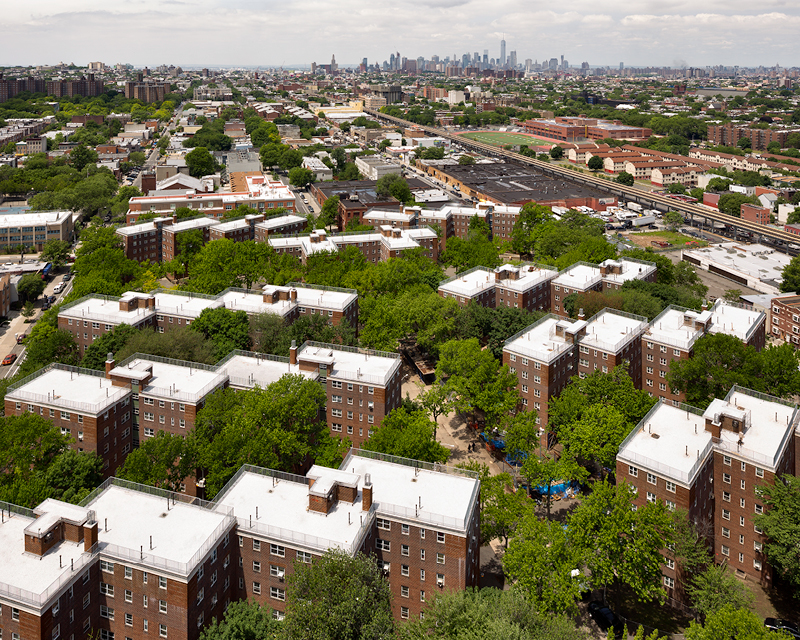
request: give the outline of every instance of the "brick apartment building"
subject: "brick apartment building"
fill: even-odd
[[[794,294],[786,294],[772,298],[771,305],[771,324],[769,331],[772,336],[783,340],[794,345],[796,348],[800,348],[800,295]]]
[[[495,307],[504,306],[525,309],[529,311],[540,310],[549,310],[551,306],[550,292],[551,293],[550,281],[559,274],[556,270],[545,266],[530,264],[516,266],[509,264],[505,264],[495,269],[496,291],[496,298]]]
[[[242,192],[190,193],[162,194],[130,198],[129,209],[126,215],[127,224],[135,224],[141,214],[148,213],[155,213],[162,216],[171,215],[175,209],[185,207],[197,210],[198,214],[218,219],[231,214],[238,206],[247,206],[266,214],[271,209],[283,208],[288,213],[295,213],[295,197],[288,187],[279,182],[270,180],[264,176],[246,176],[247,190]]]
[[[403,229],[383,224],[377,231],[346,232],[338,234],[329,234],[325,229],[318,229],[306,234],[274,235],[266,238],[270,245],[277,253],[286,253],[296,257],[304,264],[309,256],[320,253],[337,253],[350,247],[355,247],[362,253],[367,261],[374,263],[401,256],[404,251],[421,248],[424,256],[437,260],[439,255],[439,240],[436,233],[428,228]]]
[[[617,366],[627,364],[628,373],[637,389],[642,387],[642,336],[648,326],[647,318],[613,309],[603,309],[587,321],[585,332],[579,337],[578,374],[581,379],[597,370],[607,373]]]
[[[725,399],[715,399],[705,411],[685,405],[659,401],[622,444],[617,457],[617,481],[630,483],[638,489],[636,504],[641,506],[648,501],[663,501],[669,509],[683,508],[713,548],[715,563],[728,563],[739,577],[755,580],[764,585],[770,585],[772,576],[763,553],[765,537],[754,523],[754,516],[764,512],[763,501],[757,489],[758,485],[774,483],[777,475],[796,472],[794,433],[798,423],[798,407],[792,403],[734,386]],[[669,595],[680,600],[683,594],[680,569],[669,550],[665,550],[665,561],[663,567],[664,585]]]
[[[525,132],[537,136],[569,142],[573,142],[585,139],[599,140],[608,138],[621,139],[646,139],[652,135],[652,130],[646,128],[625,126],[621,121],[613,121],[574,117],[557,117],[551,120],[529,120],[523,123]]]
[[[454,298],[460,306],[466,306],[473,302],[481,306],[489,308],[495,308],[497,300],[496,289],[496,274],[490,269],[483,267],[475,267],[444,280],[440,283],[437,292],[442,298]]]
[[[748,221],[754,222],[758,224],[767,225],[770,223],[771,214],[771,210],[767,208],[746,203],[741,205],[741,218]]]
[[[261,292],[228,288],[216,296],[168,290],[157,290],[151,293],[128,292],[121,297],[90,295],[70,303],[59,310],[58,328],[72,333],[82,355],[96,339],[123,323],[138,329],[151,328],[160,333],[187,326],[207,308],[226,308],[233,311],[242,310],[250,315],[262,313],[275,314],[291,322],[304,315],[318,315],[326,317],[331,324],[337,325],[344,319],[353,327],[358,327],[358,299],[356,290],[352,290],[295,283],[290,283],[286,286],[265,285]]]
[[[579,294],[594,291],[602,292],[603,286],[602,275],[598,266],[587,263],[579,262],[563,270],[554,278],[550,281],[551,291],[551,311],[559,316],[568,317],[568,313],[564,307],[564,300],[571,294],[575,293]]]
[[[784,129],[780,130],[768,129],[755,129],[744,126],[737,126],[732,123],[713,125],[708,126],[708,141],[716,146],[728,146],[735,147],[741,138],[750,138],[752,149],[765,150],[771,142],[778,142],[783,149],[786,145],[786,138],[798,129]]]
[[[251,598],[273,609],[273,617],[282,619],[286,604],[285,579],[297,562],[312,562],[330,548],[377,554],[393,593],[394,616],[399,620],[421,617],[431,596],[445,589],[461,590],[478,585],[479,547],[479,482],[473,472],[353,450],[338,469],[313,467],[305,477],[254,467],[242,467],[212,503],[111,477],[78,506],[48,499],[32,510],[5,504],[0,532],[5,553],[0,585],[0,632],[21,640],[69,640],[160,637],[172,640],[195,640],[211,618],[221,619],[230,602]]]
[[[290,349],[289,364],[298,366],[300,371],[316,376],[319,381],[325,385],[327,396],[327,420],[332,436],[350,440],[357,447],[367,440],[386,415],[401,405],[401,358],[399,354],[308,341],[299,348],[293,344]]]
[[[577,371],[577,350],[580,339],[585,335],[587,323],[583,320],[572,321],[553,314],[549,314],[532,325],[508,339],[503,348],[503,364],[509,366],[513,374],[517,375],[522,406],[526,410],[533,410],[537,412],[537,423],[540,427],[541,446],[549,447],[548,435],[545,428],[548,422],[549,398],[558,396]]]

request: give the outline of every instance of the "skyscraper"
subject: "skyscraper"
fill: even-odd
[[[499,66],[504,66],[506,62],[506,42],[503,38],[501,41]]]
[[[488,65],[489,63],[488,50],[486,49],[484,49],[483,58],[483,63],[484,65]]]

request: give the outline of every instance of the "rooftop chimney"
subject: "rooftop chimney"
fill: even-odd
[[[373,492],[373,487],[371,481],[371,474],[367,473],[364,479],[364,485],[362,491],[362,510],[367,511],[371,509],[373,497],[372,490]]]
[[[297,365],[297,351],[296,340],[292,340],[290,348],[289,361],[290,365]]]
[[[111,371],[115,365],[114,355],[112,352],[108,352],[107,356],[107,360],[105,362],[105,377],[110,378]]]

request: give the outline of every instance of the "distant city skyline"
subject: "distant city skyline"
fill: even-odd
[[[629,4],[614,0],[598,5],[587,0],[567,0],[555,9],[534,9],[520,0],[428,0],[399,0],[390,6],[372,6],[350,0],[309,8],[296,1],[214,0],[38,0],[34,3],[8,3],[4,8],[4,46],[0,56],[0,66],[56,64],[60,61],[82,65],[97,59],[110,65],[126,61],[138,67],[166,64],[185,66],[294,66],[326,63],[334,53],[341,65],[357,65],[365,56],[371,64],[386,61],[392,50],[412,59],[451,56],[488,49],[490,58],[501,59],[501,40],[506,40],[506,55],[515,50],[518,62],[564,55],[574,67],[586,60],[592,66],[617,67],[622,59],[627,67],[738,66],[800,66],[800,54],[795,37],[800,31],[800,6],[780,0],[764,0],[755,7],[743,0],[707,0],[699,7],[684,0],[671,0],[657,14],[652,7],[636,7],[641,13],[629,13]],[[217,37],[221,46],[211,46]]]

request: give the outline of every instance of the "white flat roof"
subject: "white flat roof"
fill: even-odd
[[[603,310],[587,322],[585,337],[580,339],[580,344],[602,350],[616,353],[645,330],[648,324],[645,318],[631,318],[611,310]]]
[[[183,566],[173,567],[175,573],[189,575],[202,557],[195,556],[216,532],[219,540],[224,535],[226,522],[233,523],[227,514],[178,501],[168,506],[167,498],[137,490],[111,485],[86,506],[96,511],[96,518],[99,525],[98,539],[101,555],[118,557],[127,564],[154,565],[170,570],[159,558]],[[140,560],[140,548],[144,555],[144,561]],[[152,536],[152,551],[149,545]]]
[[[622,273],[618,274],[610,273],[603,276],[603,280],[615,283],[623,284],[625,282],[636,279],[643,279],[657,270],[655,264],[644,264],[623,258],[620,258],[616,260],[610,259],[603,262],[602,265],[611,264],[619,264],[622,268]]]
[[[719,298],[710,311],[712,320],[709,332],[713,334],[722,333],[735,336],[745,342],[750,336],[750,331],[765,319],[765,314],[761,311],[746,309],[736,305],[729,304]]]
[[[226,377],[224,373],[215,371],[209,371],[194,363],[176,364],[166,363],[145,359],[136,358],[127,364],[113,368],[110,374],[136,379],[140,373],[151,369],[152,377],[141,391],[143,395],[160,397],[170,400],[195,402],[218,386],[224,383]]]
[[[24,600],[42,601],[38,603],[43,606],[54,593],[43,593],[59,580],[63,580],[66,585],[72,576],[77,579],[81,574],[80,570],[71,571],[71,563],[80,568],[92,557],[88,554],[84,555],[84,543],[63,542],[58,544],[42,557],[25,552],[25,529],[35,523],[36,519],[14,513],[10,514],[6,513],[0,526],[0,548],[2,548],[2,571],[0,575],[0,594],[3,598],[4,604],[8,602],[4,586],[10,587],[12,591],[30,592],[30,597]]]
[[[635,466],[642,466],[673,481],[689,486],[699,470],[708,448],[711,444],[711,433],[705,430],[705,420],[703,416],[666,403],[659,403],[622,446],[617,457]]]
[[[293,215],[286,215],[284,216],[278,216],[255,224],[256,228],[263,228],[267,230],[300,222],[302,222],[306,219],[299,216]]]
[[[795,425],[794,418],[797,411],[797,405],[787,405],[767,399],[758,398],[741,391],[733,391],[727,399],[726,404],[731,408],[750,412],[750,423],[743,435],[723,429],[721,431],[722,442],[717,446],[725,452],[747,459],[762,467],[775,471],[775,456],[783,450],[787,442],[791,445]],[[738,444],[741,438],[742,444]]]
[[[121,310],[119,300],[108,300],[98,297],[90,297],[66,309],[59,310],[59,317],[115,324],[125,323],[133,326],[155,314],[155,310],[147,308],[138,308],[128,311]]]
[[[690,310],[684,311],[673,308],[668,308],[655,318],[645,333],[644,338],[651,339],[660,343],[677,346],[685,350],[690,349],[696,340],[703,335],[702,325],[710,315],[710,310],[700,313]],[[687,314],[697,319],[694,327],[685,324],[684,320]]]
[[[339,469],[359,475],[359,487],[363,489],[365,475],[369,473],[373,488],[373,501],[376,505],[378,515],[385,514],[409,520],[432,524],[462,532],[466,531],[471,508],[479,490],[479,481],[475,478],[454,473],[446,473],[363,457],[349,453]]]
[[[0,215],[0,227],[20,227],[24,226],[53,224],[62,222],[73,215],[71,211],[43,211],[41,212],[34,212],[6,215]]]
[[[205,217],[178,222],[172,225],[167,225],[162,230],[166,232],[177,233],[188,230],[216,226],[220,224],[219,220]],[[202,214],[202,210],[198,210],[198,214]]]
[[[297,286],[293,288],[297,291],[297,303],[302,306],[311,306],[325,309],[344,310],[358,297],[356,292],[346,292],[318,289],[310,287]],[[264,288],[265,292],[269,287],[269,285]]]
[[[233,311],[244,311],[249,314],[262,313],[266,313],[278,315],[284,317],[292,310],[295,305],[289,300],[278,300],[273,303],[264,302],[263,295],[255,293],[246,293],[238,291],[227,291],[219,296],[225,307]]]
[[[570,267],[555,278],[552,282],[557,285],[573,288],[579,290],[584,290],[596,284],[601,280],[600,268],[585,264],[577,264]]]
[[[315,379],[319,376],[313,372],[301,371],[297,365],[291,365],[287,362],[267,359],[266,356],[262,357],[242,355],[234,355],[220,367],[220,371],[228,375],[231,387],[244,388],[251,388],[257,385],[261,388],[265,388],[287,374],[298,375],[311,379]]]
[[[293,544],[320,552],[332,547],[340,547],[349,551],[360,536],[363,513],[360,490],[354,504],[340,501],[333,505],[328,514],[321,513],[309,510],[309,488],[307,483],[282,478],[278,479],[254,472],[245,472],[240,474],[217,500],[218,507],[233,508],[234,514],[239,521],[239,533],[259,535],[283,544]]]
[[[558,325],[574,333],[587,323],[583,321],[573,322],[567,319],[559,318],[551,315],[544,318],[533,325],[511,342],[505,344],[504,351],[525,357],[529,357],[539,361],[548,363],[570,350],[574,345],[563,337],[557,335],[556,330]]]
[[[328,378],[386,385],[402,363],[400,356],[393,357],[363,352],[354,352],[336,348],[332,346],[319,346],[303,345],[298,352],[298,360],[306,359],[318,362],[332,362],[332,367],[328,371]]]
[[[727,269],[734,270],[758,280],[781,282],[783,269],[791,260],[790,256],[775,251],[768,247],[756,244],[750,245],[742,243],[727,242],[721,244],[682,252],[686,255],[694,257],[704,262],[712,261]]]
[[[554,269],[542,268],[535,265],[523,265],[519,267],[509,264],[505,264],[495,270],[497,272],[512,269],[516,270],[519,277],[515,280],[508,278],[497,281],[497,286],[519,292],[525,291],[530,288],[542,283],[555,277],[559,273]]]
[[[18,402],[28,402],[60,409],[75,411],[79,413],[87,413],[98,414],[130,394],[130,389],[111,385],[111,380],[99,375],[69,371],[53,366],[20,387],[7,392],[6,398]]]
[[[485,291],[495,288],[496,284],[494,272],[487,270],[478,269],[468,273],[460,274],[453,280],[439,284],[438,290],[455,296],[468,297],[473,297],[478,295]]]
[[[221,299],[210,299],[187,295],[182,295],[177,292],[159,292],[155,294],[156,302],[156,308],[159,314],[164,314],[192,318],[196,318],[207,308],[215,308],[222,307],[225,302]]]

